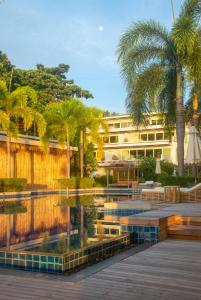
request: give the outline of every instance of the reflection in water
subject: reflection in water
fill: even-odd
[[[10,250],[11,230],[11,221],[13,224],[13,232],[15,232],[15,228],[16,218],[14,220],[14,216],[15,216],[18,214],[26,213],[27,209],[26,208],[21,202],[17,201],[13,201],[5,202],[7,201],[3,201],[1,202],[0,203],[0,215],[5,215],[6,217],[6,249],[9,250]]]
[[[52,196],[15,201],[5,200],[0,202],[0,248],[6,247],[7,249],[11,249],[32,251],[61,253],[89,245],[100,240],[116,235],[121,234],[120,225],[115,216],[107,216],[104,212],[107,203],[118,203],[119,199],[112,197],[93,196],[87,195],[85,196],[77,196],[68,198],[59,196]]]
[[[89,242],[88,239],[94,231],[93,229],[96,216],[96,209],[94,205],[93,197],[72,197],[68,199],[64,197],[52,196],[48,197],[38,198],[16,201],[5,200],[0,202],[0,248],[5,247],[8,249],[22,249],[29,250],[34,248],[37,251],[62,253],[71,249],[79,247],[83,247]]]

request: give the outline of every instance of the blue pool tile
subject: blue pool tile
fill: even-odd
[[[40,256],[41,263],[42,262],[46,262],[47,260],[47,256],[43,255],[44,256]]]
[[[48,264],[44,263],[41,263],[40,268],[42,271],[46,271],[48,267]]]
[[[145,226],[144,229],[145,232],[150,232],[150,227]]]
[[[54,263],[54,257],[52,256],[48,256],[48,263]]]
[[[35,262],[39,262],[39,256],[37,255],[33,255],[33,261]]]
[[[26,260],[28,260],[32,261],[33,257],[32,255],[28,254],[26,256]]]

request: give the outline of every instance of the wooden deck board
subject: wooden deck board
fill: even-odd
[[[166,240],[142,252],[138,253],[112,265],[79,281],[71,282],[63,279],[59,281],[59,277],[55,277],[55,280],[49,279],[42,275],[38,276],[28,277],[16,275],[14,271],[9,274],[0,273],[0,300],[16,299],[25,300],[53,299],[58,300],[70,299],[75,300],[95,299],[114,300],[112,299],[135,300],[155,300],[159,299],[184,300],[201,300],[201,241]]]

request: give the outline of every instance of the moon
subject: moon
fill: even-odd
[[[103,26],[99,26],[98,30],[101,31],[103,31]]]

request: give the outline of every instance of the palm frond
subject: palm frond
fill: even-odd
[[[6,131],[8,131],[6,130],[10,127],[9,126],[10,121],[8,116],[4,111],[0,110],[0,126],[1,130]]]
[[[162,89],[164,77],[164,68],[157,64],[153,64],[147,68],[140,74],[136,78],[133,82],[133,86],[131,88],[126,101],[127,111],[132,115],[134,123],[138,125],[146,123],[146,118],[145,114],[148,114],[157,108],[155,100],[158,96],[160,90]]]
[[[199,22],[201,11],[201,0],[186,0],[183,5],[182,10],[181,8],[181,13],[179,14],[179,18],[184,18],[182,17],[186,16],[193,18],[197,22]]]
[[[157,46],[168,47],[172,48],[172,46],[169,34],[165,27],[161,26],[159,23],[152,20],[151,20],[147,22],[142,21],[135,23],[132,24],[122,35],[119,43],[117,52],[118,54],[118,61],[121,62],[121,61],[136,45],[142,41],[146,43],[151,43],[156,45],[157,48]]]
[[[165,71],[165,72],[163,88],[159,94],[159,103],[160,111],[164,113],[165,115],[165,119],[166,127],[169,123],[170,125],[175,124],[176,116],[176,86],[177,88],[176,79],[176,68],[170,68]]]
[[[194,47],[198,37],[197,28],[197,27],[193,19],[189,16],[182,16],[184,17],[180,17],[174,25],[173,28],[173,39],[177,49],[178,54],[183,58],[184,58],[192,54],[194,50]]]

